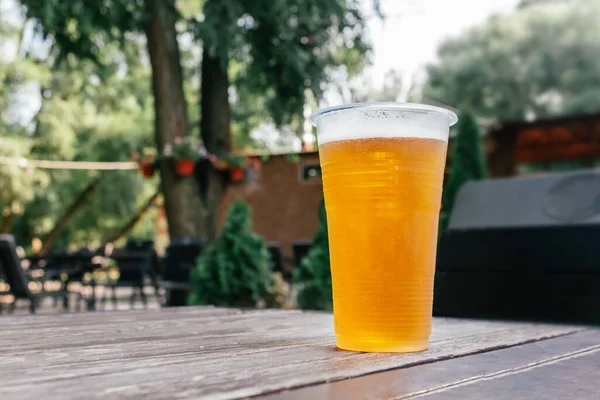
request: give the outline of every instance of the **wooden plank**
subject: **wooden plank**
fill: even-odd
[[[503,400],[528,399],[561,400],[566,399],[589,400],[597,400],[600,396],[600,348],[595,350],[563,359],[538,367],[499,376],[484,380],[479,380],[470,384],[456,387],[423,397],[429,400],[447,400],[477,398]]]
[[[526,398],[561,399],[568,398],[597,400],[600,385],[600,330],[582,332],[551,339],[474,355],[368,375],[352,379],[308,387],[260,397],[265,400],[342,399],[411,399],[415,398],[434,399],[517,399]]]
[[[1,319],[0,340],[0,398],[20,399],[39,398],[53,399],[136,397],[148,399],[179,398],[199,398],[234,399],[338,380],[411,365],[417,365],[569,334],[583,330],[577,327],[447,319],[435,319],[430,350],[422,353],[408,354],[361,354],[337,350],[334,345],[332,315],[325,313],[308,313],[274,310],[246,311],[210,308],[183,308],[167,310],[58,315],[34,317],[5,317]]]

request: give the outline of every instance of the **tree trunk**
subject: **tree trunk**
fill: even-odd
[[[183,78],[175,26],[177,14],[170,0],[146,0],[146,6],[149,16],[149,20],[145,28],[152,71],[155,117],[155,139],[158,151],[160,154],[165,144],[173,142],[176,137],[183,136],[187,133],[187,106],[183,89]],[[171,238],[180,238],[190,236],[202,236],[202,206],[197,186],[195,180],[190,177],[179,177],[175,171],[173,164],[167,160],[161,160],[160,167],[162,192],[164,196],[164,205]]]
[[[202,62],[201,111],[201,132],[203,141],[209,153],[222,157],[229,153],[232,149],[230,127],[230,107],[228,99],[228,92],[229,84],[227,72],[227,66],[228,60],[223,60],[216,55],[212,55],[205,49],[209,48],[205,42]],[[206,231],[208,240],[213,240],[217,235],[217,219],[219,207],[227,182],[227,174],[211,168],[205,194],[206,218]]]
[[[106,244],[114,242],[118,240],[122,237],[129,233],[137,224],[151,207],[158,196],[161,192],[157,192],[147,200],[147,201],[138,211],[133,218],[117,231],[104,241],[103,246],[106,246]]]
[[[0,225],[0,234],[7,234],[11,232],[13,216],[13,212],[8,212],[2,219]]]
[[[60,232],[66,225],[72,216],[84,205],[87,198],[95,189],[103,176],[99,176],[88,184],[71,205],[67,209],[65,213],[60,217],[51,231],[42,238],[42,246],[39,252],[40,255],[44,255],[49,251]]]

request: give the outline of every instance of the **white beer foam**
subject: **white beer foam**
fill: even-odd
[[[352,105],[335,109],[324,110],[313,115],[310,120],[316,124],[319,144],[335,141],[374,138],[420,138],[441,140],[447,142],[449,134],[449,128],[456,120],[456,116],[451,112],[441,108],[417,105],[413,108],[409,105],[392,104],[388,106],[384,105],[379,106],[373,105]]]

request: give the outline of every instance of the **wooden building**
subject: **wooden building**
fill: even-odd
[[[219,223],[223,223],[227,209],[234,199],[241,197],[252,206],[253,221],[255,231],[260,234],[269,242],[279,243],[285,256],[292,257],[292,243],[297,240],[311,240],[318,225],[318,207],[323,195],[321,179],[321,171],[317,152],[307,152],[296,154],[273,155],[260,163],[260,168],[247,169],[246,178],[243,183],[229,185],[224,196],[219,213]]]
[[[600,158],[600,113],[586,115],[561,117],[542,119],[531,122],[516,121],[502,123],[491,129],[486,138],[486,147],[488,151],[488,164],[491,177],[513,176],[528,170],[533,171],[552,171],[553,167],[565,166],[561,169],[571,169],[590,168],[596,166]]]

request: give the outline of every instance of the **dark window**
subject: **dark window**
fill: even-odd
[[[306,165],[301,165],[300,178],[302,182],[321,182],[321,168],[319,164],[304,164]]]

